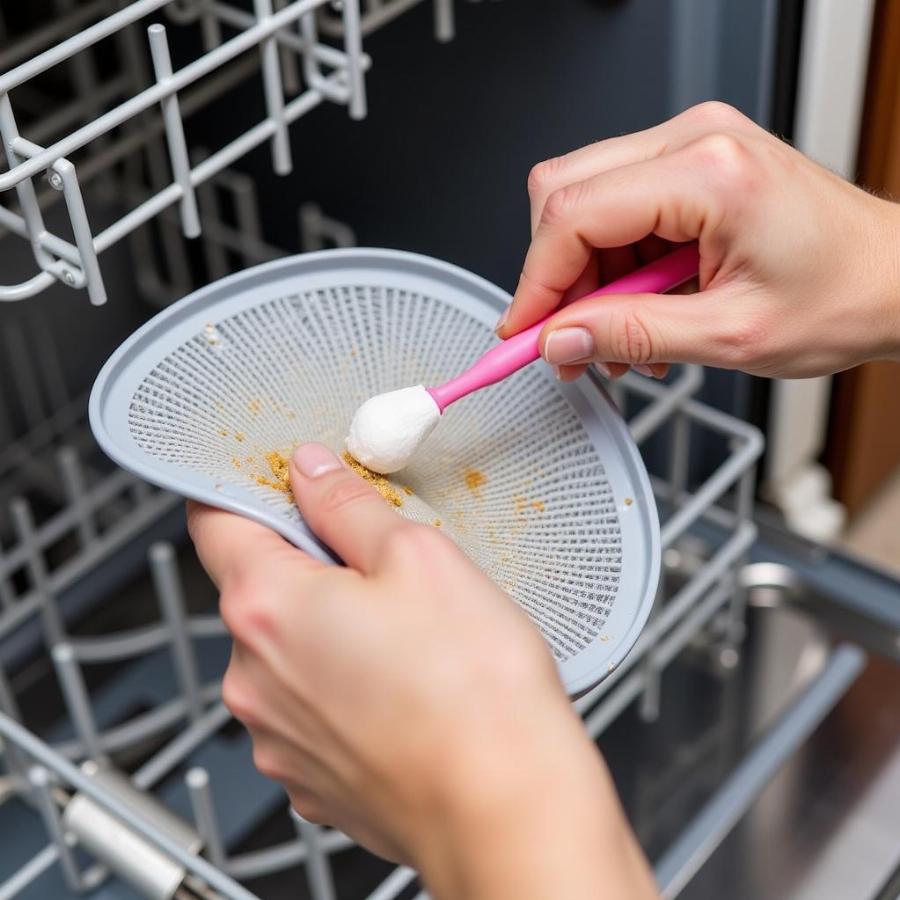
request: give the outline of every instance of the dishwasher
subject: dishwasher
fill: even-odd
[[[230,649],[215,595],[187,540],[182,500],[112,465],[95,444],[86,418],[89,386],[106,357],[129,332],[172,301],[230,273],[299,252],[379,243],[449,257],[499,283],[511,283],[527,237],[509,229],[526,218],[524,180],[530,163],[598,137],[603,127],[633,130],[693,101],[712,79],[702,42],[734,40],[742,16],[752,18],[755,88],[762,104],[771,86],[778,4],[672,2],[664,15],[651,0],[614,3],[561,0],[553,13],[555,45],[545,29],[549,6],[530,0],[41,0],[0,10],[0,193],[0,554],[0,900],[86,897],[355,900],[427,897],[413,870],[377,859],[340,832],[293,816],[283,791],[254,770],[248,736],[220,701],[220,686]],[[729,380],[695,366],[677,366],[664,382],[628,374],[609,389],[647,463],[661,520],[662,576],[649,621],[624,663],[573,703],[610,764],[620,795],[665,898],[790,898],[896,900],[900,882],[900,581],[842,552],[790,534],[757,500],[756,477],[765,442]],[[637,37],[667,62],[660,74],[632,57]],[[745,60],[722,50],[718,61],[741,93]],[[588,22],[602,31],[604,54],[578,43]],[[613,80],[615,67],[631,66],[628,103]],[[570,90],[587,71],[598,73],[591,90]],[[524,113],[526,103],[541,111],[541,129]]]

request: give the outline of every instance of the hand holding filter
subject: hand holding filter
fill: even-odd
[[[549,316],[489,350],[474,365],[457,377],[437,387],[414,386],[378,395],[368,400],[356,411],[345,443],[350,454],[367,468],[382,474],[389,474],[405,467],[417,449],[433,430],[447,406],[466,395],[502,380],[540,357],[539,336]],[[661,293],[672,289],[697,275],[699,260],[698,247],[693,242],[601,288],[575,302],[580,303],[604,295],[623,293]]]

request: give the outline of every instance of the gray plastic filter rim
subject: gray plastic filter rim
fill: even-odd
[[[268,262],[218,280],[181,299],[146,322],[111,355],[96,378],[89,400],[89,423],[99,445],[114,462],[147,482],[194,500],[240,514],[274,530],[296,546],[323,562],[340,563],[339,558],[315,537],[302,521],[295,523],[267,511],[247,489],[192,471],[187,478],[183,468],[148,455],[132,438],[128,424],[129,404],[142,381],[167,354],[197,334],[210,321],[219,321],[243,309],[296,292],[334,285],[337,272],[346,283],[380,283],[438,297],[491,327],[512,297],[500,288],[460,267],[422,255],[387,249],[353,248],[314,252]],[[569,695],[578,695],[596,685],[620,664],[640,636],[654,602],[660,573],[660,534],[657,510],[645,465],[624,421],[605,389],[594,379],[584,378],[557,387],[576,412],[602,460],[620,518],[623,564],[616,597],[602,632],[585,649],[556,664]]]

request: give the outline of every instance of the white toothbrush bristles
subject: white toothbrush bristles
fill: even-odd
[[[390,474],[405,467],[417,449],[433,430],[441,415],[440,408],[424,386],[419,385],[374,396],[360,406],[352,420],[346,442],[347,451],[359,462],[367,468],[380,474]]]

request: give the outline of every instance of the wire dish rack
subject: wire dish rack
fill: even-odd
[[[347,867],[360,869],[352,895],[387,900],[418,891],[416,873],[404,867],[359,866],[359,853],[345,834],[291,817],[283,791],[254,771],[248,740],[220,701],[220,681],[230,647],[210,587],[191,556],[176,549],[184,535],[180,500],[112,467],[97,450],[86,425],[86,397],[67,379],[58,342],[45,317],[4,321],[0,377],[17,401],[0,409],[0,900],[91,894],[111,898],[253,897],[247,883],[301,866],[312,900],[336,899]],[[157,307],[189,292],[196,284],[286,253],[264,237],[255,183],[232,164],[267,142],[276,173],[292,171],[288,126],[324,103],[343,105],[354,119],[366,114],[365,73],[370,63],[360,41],[413,6],[417,0],[252,0],[248,10],[225,0],[50,0],[57,15],[12,41],[0,14],[0,132],[7,163],[0,176],[3,245],[28,247],[29,272],[0,288],[0,301],[26,300],[58,285],[85,291],[92,304],[105,303],[112,283],[100,261],[130,249],[129,275],[144,300]],[[756,532],[752,521],[754,466],[763,446],[758,431],[695,400],[703,371],[685,366],[664,384],[629,374],[612,389],[638,444],[666,440],[668,469],[654,478],[665,553],[671,556],[702,522],[713,523],[726,537],[684,577],[663,579],[653,615],[636,647],[611,677],[575,703],[595,739],[634,701],[645,719],[656,718],[667,667],[701,633],[725,654],[736,654],[743,634],[744,596],[736,581]],[[220,147],[188,146],[184,123],[247,79],[259,85],[265,116]],[[353,230],[309,201],[297,210],[297,246],[307,250],[355,244]],[[695,450],[712,435],[723,448],[716,470],[697,484],[689,477]],[[175,33],[190,33],[202,50],[178,69],[173,65],[167,26]],[[448,41],[454,29],[452,0],[434,0],[435,37]],[[100,229],[91,225],[104,203],[114,210]],[[59,69],[65,76],[47,91],[45,79]],[[281,825],[259,836],[258,825],[275,820]]]
[[[316,13],[328,0],[296,0],[276,10],[270,0],[253,0],[253,15],[222,1],[137,0],[0,75],[0,134],[8,166],[0,176],[0,193],[15,190],[18,209],[0,205],[0,225],[28,242],[38,272],[19,282],[0,286],[0,300],[13,301],[32,297],[57,282],[86,290],[92,304],[104,304],[108,298],[98,256],[170,207],[177,206],[183,234],[190,239],[202,233],[197,189],[259,145],[269,141],[274,172],[286,176],[293,166],[287,128],[325,101],[345,105],[356,120],[366,115],[364,73],[371,61],[362,51],[359,0],[342,0],[341,9],[342,50],[319,40]],[[136,153],[155,132],[163,133],[171,176],[163,171],[167,163],[155,160],[157,187],[99,233],[94,233],[85,207],[82,184]],[[190,160],[183,119],[258,69],[265,102],[266,117],[197,163]],[[71,67],[79,98],[54,116],[44,116],[30,139],[22,135],[14,102],[19,92],[26,92],[35,78],[65,63]],[[153,73],[145,70],[138,34],[131,26],[155,13],[166,13],[176,24],[200,23],[204,52],[178,70],[173,69],[166,26],[155,20],[146,28]],[[49,190],[61,193],[70,240],[48,229],[36,182],[45,175]],[[119,76],[101,84],[98,63],[91,50],[102,41],[113,41],[119,59],[128,61]],[[84,10],[61,2],[69,27],[85,21]],[[33,44],[22,40],[6,56],[29,53]],[[70,157],[88,148],[85,164],[76,166]],[[32,40],[46,40],[47,29]],[[106,4],[90,4],[94,13]],[[56,22],[49,33],[60,34]]]
[[[47,551],[28,530],[0,565],[8,583],[15,583],[14,569],[25,568],[31,587],[27,594],[6,595],[0,623],[0,647],[9,652],[0,669],[0,733],[4,741],[6,815],[22,816],[28,806],[40,817],[47,843],[1,871],[0,898],[59,895],[65,889],[80,893],[116,877],[150,897],[253,896],[239,883],[303,864],[311,897],[320,900],[337,897],[331,870],[352,845],[343,833],[294,819],[295,837],[240,853],[231,850],[261,818],[287,803],[279,789],[254,772],[245,740],[224,736],[232,719],[219,698],[219,679],[227,659],[228,643],[216,613],[189,611],[186,592],[172,544],[156,541],[147,553],[157,609],[144,625],[95,634],[73,633],[66,625],[65,580],[52,570]],[[663,518],[662,547],[672,551],[694,523],[706,519],[727,530],[728,538],[676,591],[663,584],[653,617],[632,653],[609,679],[575,703],[595,738],[634,700],[648,719],[657,716],[661,681],[668,665],[700,631],[714,633],[716,642],[736,652],[743,626],[742,595],[735,580],[756,533],[751,521],[754,463],[762,447],[757,431],[692,399],[702,382],[701,370],[688,366],[667,386],[629,375],[616,388],[624,408],[636,408],[629,425],[639,444],[663,431],[671,447],[670,472],[654,481]],[[60,697],[58,718],[34,731],[24,726],[16,679],[8,675],[24,652],[8,640],[30,625],[47,652]],[[67,528],[56,527],[72,541],[97,548],[90,561],[109,556],[102,527],[90,538],[99,511],[80,494],[68,508]],[[701,431],[727,438],[729,449],[715,473],[692,490],[687,489],[692,447]],[[401,867],[372,884],[369,896],[383,900],[401,895],[416,878],[415,872]],[[116,680],[97,683],[91,671],[115,664]],[[178,499],[156,492],[159,511],[173,507]],[[8,827],[0,806],[0,830]],[[24,521],[20,501],[17,523]]]

